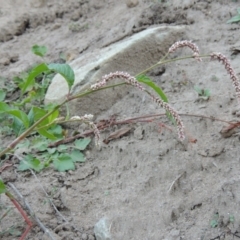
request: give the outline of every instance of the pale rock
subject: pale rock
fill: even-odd
[[[75,82],[71,90],[71,94],[82,93],[103,76],[111,72],[120,71],[128,72],[130,74],[134,76],[143,70],[159,61],[168,50],[171,45],[178,40],[183,38],[185,27],[181,26],[157,26],[159,27],[150,28],[102,49],[96,49],[95,51],[88,53],[82,55],[78,58],[69,63],[75,73]],[[87,113],[96,115],[110,108],[125,95],[129,92],[132,86],[126,86],[117,87],[97,92],[89,95],[82,98],[71,101],[69,105],[70,113],[71,114],[82,116]],[[53,79],[49,87],[45,97],[45,104],[52,103],[60,104],[61,102],[65,100],[68,93],[68,86],[65,80],[61,75],[57,74]],[[120,80],[116,82],[124,82]],[[114,82],[108,84],[113,84]]]
[[[110,227],[110,223],[108,219],[104,217],[105,218],[101,218],[95,225],[94,228],[94,232],[96,239],[97,240],[112,240],[111,235],[109,231]]]

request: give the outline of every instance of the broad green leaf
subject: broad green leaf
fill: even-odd
[[[73,162],[85,162],[85,158],[83,154],[83,153],[78,150],[73,150],[70,155],[71,158]]]
[[[37,159],[30,155],[28,155],[24,157],[25,158],[21,160],[19,165],[18,170],[23,171],[27,170],[32,169],[38,172],[42,170],[43,168],[43,164],[41,164],[40,160]]]
[[[37,121],[47,114],[47,111],[41,108],[35,107],[35,105],[32,109],[33,111],[34,119],[35,123]],[[49,124],[48,118],[44,119],[38,126],[38,128],[42,128],[41,127]]]
[[[88,145],[91,141],[91,139],[89,138],[83,138],[85,139],[80,139],[75,141],[75,145],[77,149],[78,148],[80,150],[85,150]]]
[[[48,131],[53,134],[57,137],[60,138],[62,138],[63,131],[61,126],[59,125],[53,125]]]
[[[47,148],[47,150],[49,154],[53,154],[56,153],[57,149],[58,148]]]
[[[49,116],[48,115],[48,119],[49,123],[53,122],[58,116],[59,115],[59,111],[57,110],[55,111]]]
[[[168,98],[167,97],[161,88],[154,83],[150,78],[145,75],[138,75],[136,79],[140,82],[141,82],[147,85],[153,89],[160,97],[164,102],[168,102]]]
[[[30,141],[27,139],[25,139],[25,140],[19,143],[15,148],[16,149],[24,149],[28,148],[30,151]]]
[[[73,71],[71,67],[67,64],[63,64],[51,63],[53,64],[49,64],[48,67],[51,70],[56,71],[54,72],[58,73],[64,77],[67,82],[69,89],[69,91],[74,83],[75,77],[75,76]]]
[[[26,128],[29,127],[29,121],[28,117],[24,112],[20,110],[14,109],[15,110],[10,110],[6,111],[7,113],[13,116],[18,118],[23,124]]]
[[[49,70],[48,66],[44,63],[40,64],[33,68],[29,74],[27,78],[22,86],[21,91],[22,89],[22,93],[25,93],[27,89],[34,86],[35,82],[35,77],[36,77],[43,72],[44,72]]]
[[[37,132],[41,135],[51,140],[57,140],[58,138],[44,128],[40,129],[38,129]]]
[[[42,138],[36,138],[38,139],[33,139],[32,142],[34,148],[39,151],[43,151],[47,150],[48,146],[48,142]]]
[[[2,89],[0,89],[0,101],[3,101],[5,99],[6,95],[6,91],[5,91]]]
[[[43,46],[36,45],[32,46],[32,51],[35,55],[40,56],[42,57],[46,54],[47,50],[46,46]]]
[[[0,113],[5,113],[5,112],[10,110],[11,109],[6,103],[2,102],[0,102]]]
[[[75,166],[70,156],[66,154],[63,154],[58,157],[58,158],[53,160],[53,164],[56,169],[61,172],[69,170],[74,170],[75,168]]]
[[[22,133],[23,133],[26,128],[25,127],[23,123],[19,118],[15,117],[13,117],[12,127],[11,125],[11,127],[14,132],[16,136],[18,136]]]
[[[0,180],[0,194],[7,192],[6,186],[5,185],[1,179]]]
[[[67,150],[69,148],[65,145],[59,145],[57,148],[58,151],[61,152]]]

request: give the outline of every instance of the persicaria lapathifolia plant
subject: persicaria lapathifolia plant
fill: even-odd
[[[101,88],[105,86],[109,81],[115,78],[120,78],[125,80],[125,82],[139,89],[148,93],[151,97],[151,99],[171,114],[175,121],[177,125],[178,131],[178,133],[180,140],[184,140],[185,136],[184,135],[184,127],[180,117],[176,111],[167,103],[165,102],[161,99],[157,97],[156,97],[145,90],[145,89],[136,79],[136,78],[125,72],[118,71],[114,73],[111,73],[102,77],[102,80],[97,83],[92,85],[91,88],[92,90],[96,90]]]

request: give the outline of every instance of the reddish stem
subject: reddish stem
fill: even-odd
[[[24,240],[27,235],[31,229],[33,225],[33,224],[21,206],[13,196],[8,192],[5,193],[6,195],[11,201],[18,210],[28,225],[26,229],[22,235],[19,240]]]

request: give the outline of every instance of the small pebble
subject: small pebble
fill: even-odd
[[[126,5],[130,8],[132,8],[138,5],[139,1],[137,0],[126,0]]]

